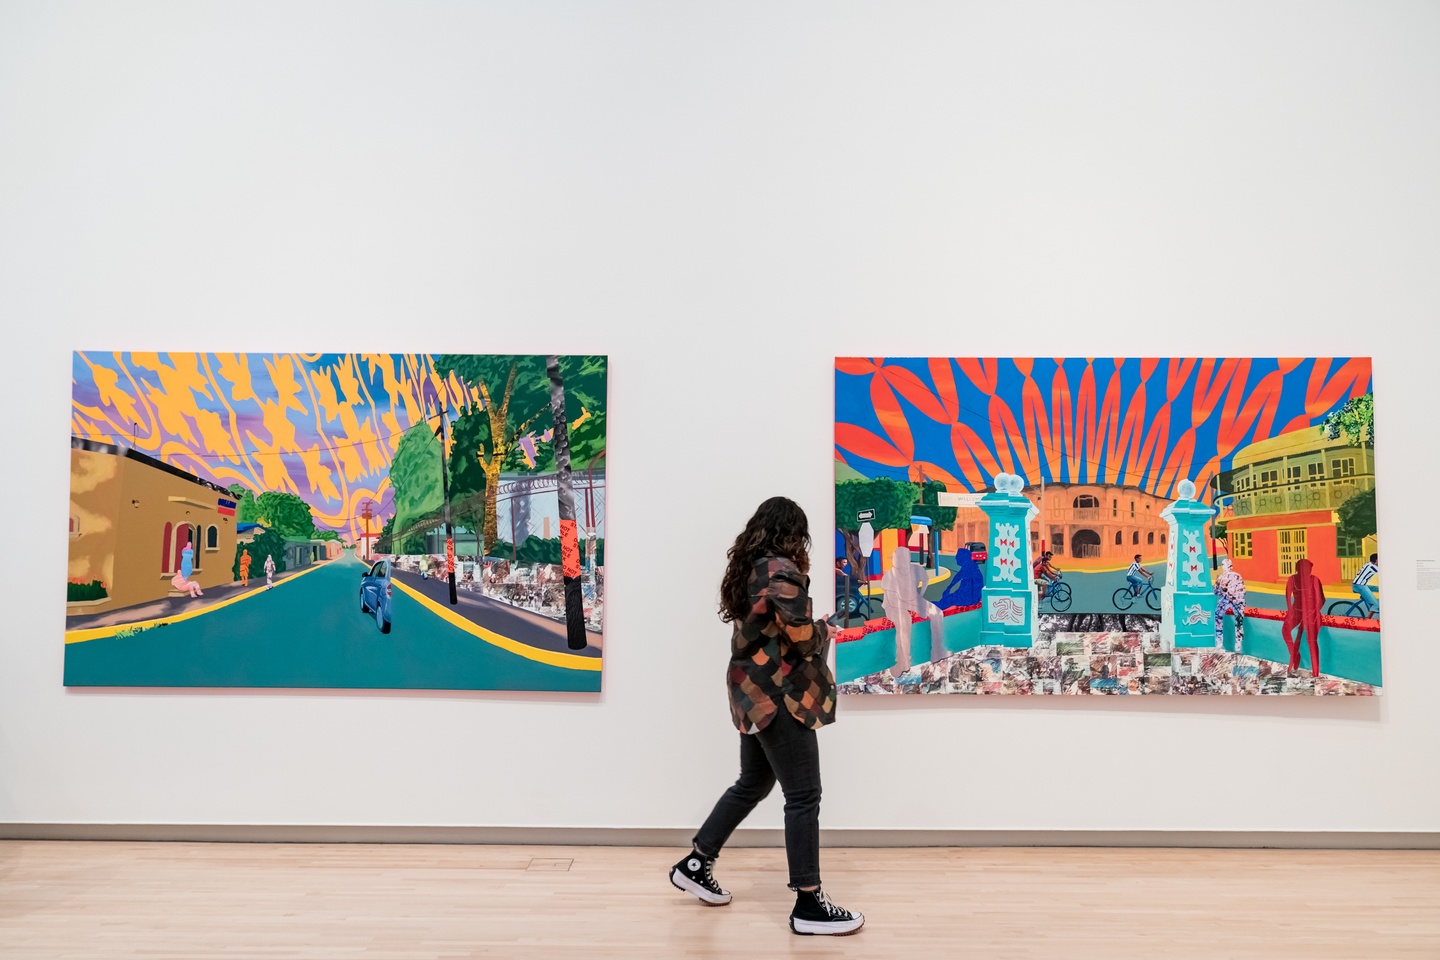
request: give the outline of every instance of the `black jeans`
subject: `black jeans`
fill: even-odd
[[[738,825],[770,792],[778,779],[785,798],[784,812],[785,838],[791,888],[814,886],[820,884],[818,818],[821,794],[817,733],[801,724],[782,709],[760,732],[740,735],[740,778],[723,794],[693,840],[698,852],[715,858]]]

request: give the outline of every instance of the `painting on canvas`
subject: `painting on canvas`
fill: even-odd
[[[594,356],[116,353],[84,352],[73,355],[65,684],[73,686],[306,687],[595,691],[600,690],[605,558],[606,359]]]
[[[836,589],[842,623],[836,646],[837,677],[844,692],[1057,695],[1374,695],[1380,693],[1380,571],[1376,520],[1371,366],[1368,358],[1248,359],[839,358],[835,370]]]

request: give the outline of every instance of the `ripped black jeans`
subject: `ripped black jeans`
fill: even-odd
[[[819,885],[819,813],[821,789],[817,734],[781,709],[760,732],[740,735],[740,777],[722,796],[692,841],[698,852],[715,858],[734,830],[779,781],[783,792],[785,840],[791,889]]]

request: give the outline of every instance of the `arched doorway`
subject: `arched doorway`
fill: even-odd
[[[1091,558],[1098,558],[1101,554],[1101,542],[1099,534],[1093,530],[1087,528],[1074,531],[1071,541],[1072,556],[1078,559]]]

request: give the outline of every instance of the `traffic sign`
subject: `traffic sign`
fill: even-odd
[[[864,521],[858,533],[858,545],[861,553],[867,560],[873,551],[874,547],[875,537],[874,531],[869,521]]]
[[[871,509],[865,509],[857,511],[857,521],[862,522],[874,519],[875,515],[875,510]]]

